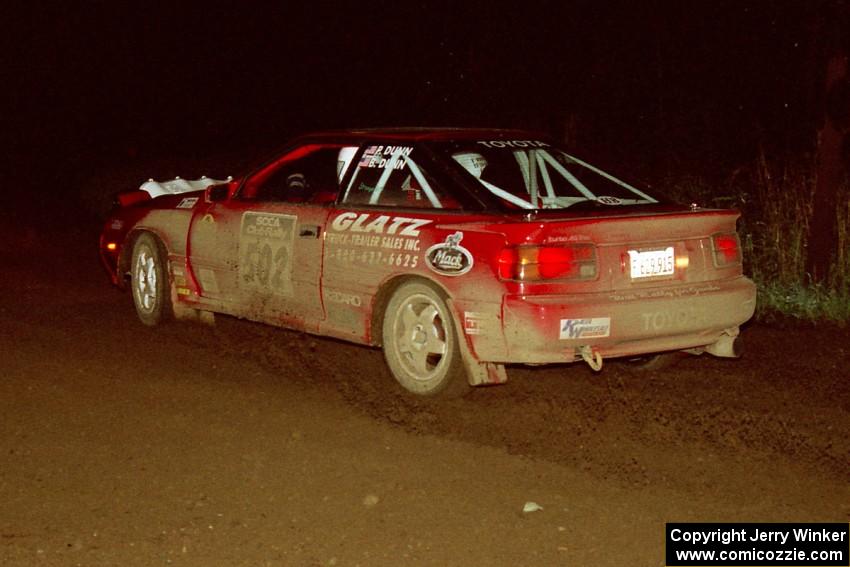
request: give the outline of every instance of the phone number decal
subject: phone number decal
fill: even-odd
[[[329,256],[336,261],[347,264],[357,264],[375,266],[414,268],[418,266],[419,258],[416,254],[388,252],[377,250],[347,249],[336,249]]]

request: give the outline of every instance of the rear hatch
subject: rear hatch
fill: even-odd
[[[684,207],[659,206],[612,210],[598,212],[527,215],[488,227],[491,231],[503,233],[505,246],[496,261],[501,279],[520,285],[523,293],[563,293],[660,289],[659,293],[676,293],[662,289],[734,278],[742,274],[740,244],[736,232],[737,211],[696,209]]]

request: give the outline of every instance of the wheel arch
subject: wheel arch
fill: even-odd
[[[434,289],[445,300],[452,297],[443,285],[433,279],[416,274],[400,274],[390,278],[382,283],[372,300],[371,313],[369,328],[369,343],[374,346],[382,347],[382,335],[384,315],[387,305],[395,291],[402,285],[411,282],[420,282]],[[451,303],[447,302],[447,308],[451,310]]]

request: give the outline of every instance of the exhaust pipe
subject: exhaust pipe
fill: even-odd
[[[738,328],[726,330],[722,336],[715,342],[705,347],[705,351],[717,357],[732,358],[739,358],[742,353],[743,345],[739,333]]]

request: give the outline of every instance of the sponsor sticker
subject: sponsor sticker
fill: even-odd
[[[544,242],[545,244],[567,242],[590,242],[591,240],[590,236],[586,235],[578,234],[572,234],[568,235],[559,235],[549,236],[545,238]]]
[[[198,269],[198,278],[202,288],[206,291],[212,293],[219,293],[219,287],[215,273],[211,269],[205,268]]]
[[[464,332],[468,335],[477,335],[481,334],[482,328],[482,322],[483,314],[476,312],[472,312],[464,311]]]
[[[197,197],[191,197],[182,199],[177,205],[176,208],[181,209],[189,209],[193,208],[200,198]]]
[[[432,220],[402,217],[393,217],[385,215],[373,215],[366,213],[345,212],[336,216],[331,223],[331,228],[336,231],[344,232],[385,234],[412,237],[419,236],[420,228],[432,222]]]
[[[467,249],[459,244],[463,238],[463,233],[458,231],[451,235],[447,236],[444,242],[433,245],[426,251],[425,258],[426,265],[433,271],[439,274],[447,276],[460,276],[470,271],[474,264],[473,257]]]
[[[602,318],[562,319],[560,322],[560,339],[581,339],[602,338],[610,336],[610,317],[604,317]]]
[[[239,247],[239,286],[244,289],[251,288],[279,295],[291,295],[293,291],[292,284],[292,256],[296,217],[289,215],[246,212],[243,216],[241,225]]]
[[[622,205],[622,200],[616,197],[610,196],[600,196],[595,199],[598,203],[606,205]]]
[[[478,141],[477,143],[489,148],[536,148],[547,147],[550,145],[542,141],[530,140],[491,140],[489,141]]]
[[[708,318],[707,314],[704,310],[693,307],[684,307],[685,308],[659,310],[651,312],[642,313],[641,318],[643,325],[643,329],[647,331],[658,331],[670,329],[677,329],[698,328],[706,325]]]
[[[370,146],[365,149],[360,161],[357,167],[364,168],[378,168],[385,169],[394,155],[405,156],[409,156],[412,152],[413,148],[408,146],[381,146]],[[398,158],[393,166],[394,169],[403,169],[405,166],[405,160]]]
[[[360,307],[362,304],[362,300],[359,295],[333,290],[325,290],[325,297],[328,302],[356,307]]]
[[[431,220],[364,213],[345,212],[338,215],[332,220],[329,231],[324,234],[326,245],[326,258],[347,264],[381,265],[391,267],[416,268],[420,261],[420,228],[432,222]]]

